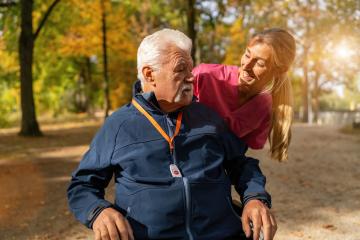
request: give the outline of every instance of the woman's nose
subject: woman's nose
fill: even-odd
[[[243,67],[245,70],[249,70],[252,69],[253,65],[254,65],[254,61],[251,60],[253,59],[248,59],[244,61],[244,63]]]

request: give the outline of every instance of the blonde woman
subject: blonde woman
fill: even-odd
[[[251,38],[241,59],[241,67],[216,64],[201,64],[194,69],[193,73],[195,77],[194,88],[194,93],[198,100],[218,112],[225,120],[234,133],[244,140],[250,148],[257,149],[262,149],[267,139],[269,137],[271,158],[280,161],[285,161],[288,157],[288,149],[291,137],[291,124],[293,115],[292,104],[292,89],[290,80],[287,77],[287,73],[295,58],[296,46],[294,38],[290,33],[283,29],[273,28],[260,32]]]

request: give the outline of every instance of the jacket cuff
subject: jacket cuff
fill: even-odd
[[[243,201],[243,206],[244,206],[251,200],[255,200],[253,199],[259,200],[265,204],[268,208],[272,208],[271,195],[266,192],[264,193],[262,193],[250,194],[246,196],[244,196]]]
[[[92,229],[92,226],[95,220],[102,211],[103,210],[106,208],[112,207],[112,204],[109,202],[105,200],[101,200],[101,202],[100,202],[94,207],[92,209],[88,214],[87,221],[87,227],[91,229]]]

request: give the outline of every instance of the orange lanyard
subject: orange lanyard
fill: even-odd
[[[181,125],[182,117],[183,113],[181,111],[178,115],[176,123],[176,127],[175,132],[171,138],[169,137],[161,127],[149,113],[147,113],[145,109],[134,99],[132,99],[132,104],[147,118],[162,136],[167,140],[169,144],[170,150],[172,152],[174,147],[173,142],[174,138],[178,135]]]

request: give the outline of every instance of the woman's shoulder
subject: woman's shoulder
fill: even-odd
[[[272,97],[270,93],[262,93],[256,95],[244,104],[227,116],[225,120],[229,125],[231,129],[236,135],[244,140],[248,144],[250,148],[255,149],[259,149],[263,148],[269,133],[270,129],[272,110]]]
[[[271,114],[272,108],[272,97],[270,93],[261,93],[259,94],[258,94],[253,97],[243,105],[240,107],[241,111],[242,112],[252,116],[256,116],[258,117],[267,115]]]
[[[268,108],[272,106],[272,97],[271,93],[265,92],[263,93],[261,93],[254,96],[249,102],[258,106],[262,106]]]
[[[238,67],[236,66],[219,64],[215,64],[201,63],[192,70],[194,71],[192,71],[194,75],[210,75],[215,77],[219,79],[224,79],[231,75],[231,74],[235,72],[236,74],[238,71]]]

